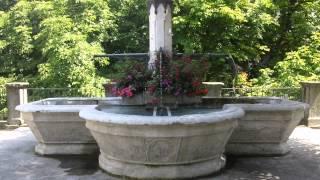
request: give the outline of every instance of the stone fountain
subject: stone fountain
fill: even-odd
[[[86,126],[91,132],[93,136],[96,140],[100,148],[99,164],[101,168],[112,174],[134,178],[151,179],[163,179],[192,178],[211,174],[218,171],[225,166],[226,160],[223,154],[227,143],[234,129],[237,125],[237,120],[244,115],[243,109],[236,107],[230,107],[217,109],[209,106],[194,105],[194,102],[179,102],[179,107],[167,105],[166,98],[162,96],[161,79],[160,73],[160,103],[153,107],[149,107],[144,104],[139,103],[129,106],[101,105],[96,108],[81,111],[79,116],[86,120]],[[150,58],[148,66],[151,70],[155,68],[155,61],[160,57],[160,65],[162,62],[162,53],[167,55],[170,59],[172,56],[172,0],[149,0],[149,10]]]
[[[22,113],[40,144],[36,148],[36,152],[43,155],[62,154],[88,154],[96,151],[97,145],[100,150],[99,163],[100,167],[107,172],[116,175],[133,178],[148,179],[182,179],[189,178],[193,179],[214,173],[222,169],[226,163],[224,152],[227,147],[227,154],[264,155],[281,155],[287,153],[289,149],[286,144],[289,136],[295,127],[305,116],[308,106],[302,103],[274,98],[228,98],[206,97],[199,101],[192,101],[183,99],[173,106],[169,102],[166,97],[161,96],[160,104],[153,106],[147,105],[144,100],[127,103],[120,99],[107,98],[103,99],[73,99],[67,98],[61,99],[49,99],[36,102],[17,107]],[[172,13],[173,5],[172,0],[149,0],[149,23],[150,43],[148,68],[152,70],[156,69],[155,62],[163,51],[170,59],[172,56]],[[80,115],[82,119],[78,118],[78,111]]]

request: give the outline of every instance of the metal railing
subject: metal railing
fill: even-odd
[[[291,88],[293,87],[275,88],[250,87],[243,88],[222,88],[222,93],[221,93],[223,97],[245,97],[243,96],[252,97],[257,97],[255,96],[264,97],[268,96],[275,97],[279,97],[294,100],[300,101],[302,96],[301,95],[301,88],[297,87]],[[87,95],[79,89],[75,88],[28,88],[28,100],[29,102],[47,98],[62,97],[104,97],[104,90],[97,89],[95,93],[89,93],[92,95]],[[4,89],[4,94],[2,99],[6,100],[5,93]],[[1,98],[1,88],[0,90],[0,100]]]
[[[243,88],[222,88],[222,92],[221,93],[223,97],[241,97],[245,96],[250,97],[258,97],[256,96],[263,97],[269,96],[274,97],[279,97],[292,100],[301,101],[302,97],[301,88],[297,87],[293,87],[273,88],[253,87],[247,87]]]
[[[28,100],[29,102],[36,101],[42,99],[48,98],[63,97],[103,97],[104,95],[104,90],[100,89],[95,90],[94,92],[86,93],[82,92],[80,89],[74,88],[29,88],[27,89],[28,95]]]
[[[5,120],[9,117],[8,116],[7,102],[6,89],[4,88],[0,88],[0,122],[1,120]]]

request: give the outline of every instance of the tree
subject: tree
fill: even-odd
[[[28,17],[29,13],[32,9],[33,4],[29,3],[26,1],[19,1],[10,11],[6,12],[1,12],[0,25],[0,64],[2,64],[2,67],[0,71],[0,76],[4,76],[10,74],[30,74],[34,71],[34,67],[40,62],[30,56],[33,52],[34,45],[32,43],[32,22]]]
[[[110,0],[110,7],[115,17],[115,22],[117,25],[117,30],[115,34],[113,34],[113,38],[109,41],[104,42],[104,47],[108,53],[139,52],[148,52],[149,48],[148,49],[149,44],[148,23],[148,15],[147,4],[146,0]]]
[[[113,21],[113,17],[108,6],[108,1],[102,0],[91,0],[79,1],[75,0],[61,1],[33,1],[21,0],[9,11],[1,17],[0,44],[0,51],[1,55],[0,60],[5,65],[1,74],[6,75],[11,74],[24,76],[29,75],[39,77],[32,80],[32,85],[47,87],[66,87],[81,88],[83,93],[90,94],[96,88],[101,86],[102,77],[98,76],[96,71],[95,64],[106,65],[107,63],[106,59],[94,59],[93,54],[103,53],[102,42],[108,41],[115,28]]]
[[[180,51],[193,52],[191,51],[204,52],[220,52],[231,53],[240,61],[246,61],[259,58],[264,53],[268,51],[268,47],[263,42],[263,37],[262,35],[265,31],[266,27],[276,23],[271,15],[267,10],[273,8],[272,1],[256,1],[252,2],[248,1],[229,1],[187,0],[180,0],[176,3],[174,20],[175,30],[175,41],[176,48]]]
[[[311,38],[307,40],[308,45],[303,45],[295,51],[290,52],[286,53],[286,56],[284,60],[277,63],[273,70],[269,68],[263,69],[261,71],[261,76],[253,81],[255,85],[262,86],[268,85],[274,87],[295,87],[300,86],[300,81],[307,81],[320,80],[320,51],[319,53],[320,45],[320,31],[313,34]]]
[[[0,0],[0,11],[6,11],[10,9],[11,7],[17,3],[17,0]]]
[[[84,87],[95,86],[91,82],[102,77],[107,77],[107,71],[113,68],[105,66],[109,63],[106,59],[92,58],[94,53],[148,52],[148,14],[146,0],[76,0],[54,1],[39,0],[35,1],[25,0],[14,1],[0,0],[0,26],[0,77],[14,77],[18,79],[30,79],[33,85],[50,87],[73,87],[77,88],[84,82]],[[297,51],[301,47],[308,44],[311,35],[320,30],[320,1],[298,0],[281,1],[265,0],[257,0],[253,1],[243,0],[232,1],[228,0],[174,0],[174,35],[174,51],[186,53],[199,52],[214,52],[231,53],[240,69],[247,79],[254,78],[262,75],[257,72],[263,67],[264,74],[270,74],[276,64],[286,59],[287,52]],[[230,82],[231,71],[225,61],[220,58],[212,61],[212,66],[208,74],[209,80],[218,80],[226,83]],[[55,82],[53,78],[62,78],[60,82]],[[82,70],[88,74],[74,73]],[[88,66],[89,70],[82,69],[84,65]],[[276,75],[271,74],[270,78]]]
[[[269,27],[264,35],[266,42],[271,49],[266,54],[262,56],[262,61],[258,64],[263,67],[267,66],[272,67],[278,62],[284,59],[287,52],[294,51],[299,47],[307,43],[307,39],[315,32],[319,30],[320,24],[319,17],[320,19],[320,1],[298,0],[291,0],[287,1],[274,1],[274,5],[275,7],[272,14],[277,20],[277,26]]]

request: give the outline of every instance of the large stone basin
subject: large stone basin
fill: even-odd
[[[303,103],[278,98],[252,97],[244,97],[242,98],[203,98],[203,103],[212,105],[218,107],[222,106],[227,107],[237,107],[242,108],[245,112],[245,116],[243,116],[239,122],[239,126],[234,131],[226,147],[226,151],[228,154],[239,155],[282,155],[287,153],[290,149],[287,144],[287,140],[295,128],[304,117],[308,109],[308,105]]]
[[[119,100],[119,98],[109,98],[105,99],[89,98],[50,98],[22,105],[16,107],[16,109],[22,112],[22,116],[32,131],[38,142],[35,148],[36,153],[43,155],[68,154],[90,154],[99,152],[96,142],[89,131],[85,126],[85,121],[79,117],[79,111],[82,109],[93,108],[97,106],[101,101],[106,102]]]
[[[112,174],[134,178],[151,179],[163,179],[192,178],[213,173],[224,167],[226,161],[223,155],[227,141],[237,125],[237,120],[245,114],[242,109],[235,107],[227,107],[218,111],[212,109],[208,111],[199,113],[195,107],[190,113],[167,116],[155,116],[138,113],[140,110],[135,111],[134,108],[139,108],[139,106],[118,106],[119,110],[115,110],[115,106],[110,107],[100,106],[95,109],[81,110],[80,117],[86,119],[86,127],[90,129],[100,148],[99,164],[101,168]]]

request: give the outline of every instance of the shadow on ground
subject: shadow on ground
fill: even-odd
[[[74,155],[72,156],[47,156],[48,159],[51,159],[58,160],[60,164],[57,166],[62,169],[63,169],[66,174],[69,175],[75,175],[79,176],[86,175],[90,175],[96,173],[99,169],[98,159],[98,155],[82,156],[78,156]]]

